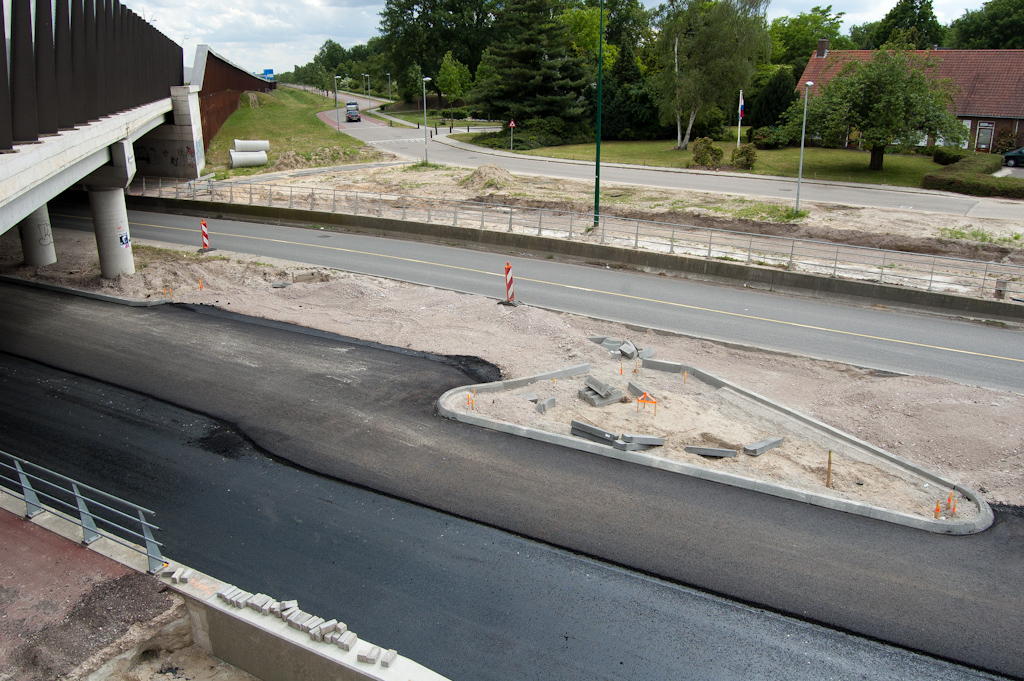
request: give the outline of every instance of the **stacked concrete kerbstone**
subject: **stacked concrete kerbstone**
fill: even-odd
[[[263,615],[275,617],[281,619],[290,627],[309,634],[311,640],[338,647],[347,652],[351,651],[357,646],[359,639],[355,632],[349,631],[346,624],[335,619],[328,620],[302,611],[295,600],[277,601],[265,594],[253,594],[226,583],[216,594],[219,599],[236,608],[249,608]],[[376,664],[379,660],[382,667],[389,668],[396,659],[398,654],[393,648],[382,653],[380,646],[367,644],[356,654],[359,663]]]

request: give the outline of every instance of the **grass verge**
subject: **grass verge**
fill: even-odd
[[[805,148],[803,175],[805,179],[814,179],[914,187],[920,186],[925,175],[937,168],[930,157],[914,154],[886,154],[882,171],[869,171],[870,153],[849,149],[828,149],[817,147]],[[601,146],[602,161],[662,167],[686,168],[693,165],[692,152],[674,150],[674,141],[617,141],[603,142]],[[799,147],[776,150],[757,150],[757,162],[752,170],[731,170],[737,172],[786,177],[797,177],[800,152]],[[595,157],[595,144],[540,148],[522,153],[538,156],[593,161]],[[715,142],[728,160],[735,147],[735,142]]]

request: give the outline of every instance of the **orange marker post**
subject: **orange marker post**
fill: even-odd
[[[657,400],[651,396],[646,391],[642,396],[637,398],[637,412],[639,412],[641,402],[644,403],[644,408],[646,409],[647,404],[654,404],[654,414],[656,415],[657,404]]]
[[[199,288],[201,292],[203,289],[203,279],[204,278],[200,277],[199,282]]]
[[[951,490],[946,501],[946,510],[949,510],[953,501],[953,493]]]
[[[937,501],[934,513],[934,518],[938,520],[940,513],[941,509],[940,508],[941,504],[942,503]]]

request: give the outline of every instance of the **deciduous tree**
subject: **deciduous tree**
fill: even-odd
[[[677,133],[677,149],[686,149],[694,121],[699,112],[719,104],[731,108],[733,95],[745,85],[754,71],[756,62],[770,55],[771,43],[765,21],[768,0],[682,0],[662,7],[658,45],[662,69],[658,79],[663,120],[675,122]],[[682,132],[682,115],[688,113],[685,137]]]
[[[931,0],[900,0],[880,22],[874,37],[876,44],[883,45],[898,37],[908,39],[918,49],[929,49],[935,45],[942,45],[945,31],[935,16]]]
[[[822,136],[826,142],[838,143],[852,130],[859,131],[865,143],[870,146],[870,170],[882,170],[884,154],[887,147],[898,142],[905,145],[915,144],[927,137],[942,137],[947,143],[956,144],[964,138],[964,127],[951,112],[953,101],[951,83],[936,78],[937,62],[902,50],[883,49],[877,52],[869,62],[850,62],[822,88],[821,95],[808,102],[808,132]],[[791,108],[793,121],[797,118],[798,103]]]
[[[1024,0],[990,0],[977,10],[969,10],[957,20],[953,21],[950,27],[949,46],[961,49],[1024,49]]]

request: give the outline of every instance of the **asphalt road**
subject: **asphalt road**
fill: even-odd
[[[433,415],[432,401],[446,389],[472,380],[453,368],[387,351],[172,307],[131,308],[0,284],[0,351],[148,395],[231,424],[270,454],[337,479],[665,579],[980,668],[1024,677],[1020,643],[1024,638],[1024,519],[1001,511],[990,530],[970,537],[940,536],[584,454],[447,421]],[[278,496],[285,510],[297,491],[277,492],[268,479],[262,493]],[[292,552],[290,565],[304,565],[305,555]]]
[[[0,354],[0,439],[6,447],[85,482],[154,508],[162,529],[158,534],[175,559],[252,591],[298,599],[304,610],[341,619],[366,640],[397,650],[453,679],[705,679],[876,679],[886,681],[928,679],[985,679],[989,675],[711,596],[306,472],[267,458],[226,424],[125,390]]]
[[[222,249],[263,255],[495,297],[504,297],[504,264],[512,262],[518,301],[538,306],[701,337],[843,362],[889,371],[941,377],[964,383],[1020,392],[1024,389],[1024,338],[1022,331],[934,315],[924,315],[865,305],[860,306],[632,272],[532,258],[520,253],[490,253],[422,242],[207,218],[212,245]],[[131,211],[129,215],[133,237],[182,244],[201,244],[197,218]],[[86,208],[66,206],[50,212],[55,227],[92,230]],[[749,388],[758,391],[757,377],[752,375]]]
[[[989,215],[991,200],[949,193],[915,189],[815,181],[812,168],[807,168],[799,194],[803,200],[865,207],[890,208],[957,215]],[[796,200],[796,178],[668,171],[663,169],[627,168],[602,164],[601,177],[603,182],[758,196]],[[511,172],[589,181],[594,181],[595,170],[592,163],[576,163],[515,154],[494,153],[475,147],[442,141],[443,136],[428,143],[427,154],[431,162],[469,167],[477,167],[486,163],[494,163]],[[344,132],[362,141],[410,159],[421,160],[424,154],[422,130],[398,127],[381,127],[365,120],[362,124],[353,123],[346,126]],[[1024,212],[1020,202],[1012,202],[1014,206],[998,208],[991,216],[1019,218]]]

